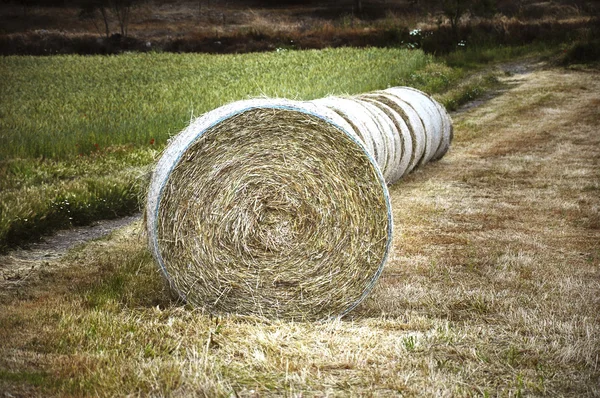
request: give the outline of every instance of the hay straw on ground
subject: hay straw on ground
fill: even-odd
[[[395,88],[352,98],[326,98],[308,102],[268,99],[241,101],[217,109],[199,118],[173,140],[160,159],[154,173],[147,202],[147,227],[152,251],[171,287],[187,302],[217,314],[227,313],[250,314],[273,318],[322,319],[345,314],[365,298],[381,273],[391,247],[393,226],[390,201],[386,184],[394,182],[417,166],[446,153],[451,137],[451,123],[442,107],[424,94],[411,89]]]

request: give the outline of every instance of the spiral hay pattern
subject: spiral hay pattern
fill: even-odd
[[[352,98],[327,98],[308,102],[268,99],[241,101],[217,109],[197,119],[173,140],[163,154],[154,171],[147,204],[147,228],[152,252],[172,288],[187,302],[216,314],[228,313],[251,314],[272,318],[323,319],[345,314],[366,297],[381,273],[391,248],[393,225],[390,200],[386,184],[396,181],[415,167],[446,151],[444,135],[451,122],[439,104],[413,104],[415,99],[433,101],[419,92],[408,90],[412,99],[403,102],[398,91],[385,91]]]

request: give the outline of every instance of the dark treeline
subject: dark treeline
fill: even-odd
[[[331,11],[322,15],[336,17],[346,14],[350,14],[364,18],[378,18],[384,16],[386,11],[395,11],[404,14],[443,14],[450,19],[451,23],[457,22],[461,15],[468,13],[474,16],[490,16],[496,14],[502,14],[510,17],[518,14],[524,8],[541,4],[538,0],[337,0],[189,0],[169,1],[147,0],[0,0],[5,4],[9,3],[22,6],[26,12],[27,8],[36,7],[62,7],[79,8],[85,11],[104,8],[126,9],[142,5],[159,6],[163,4],[186,3],[208,8],[212,7],[221,8],[269,8],[278,9],[292,7],[310,7]],[[598,13],[599,0],[553,0],[551,3],[576,7],[586,13]]]
[[[142,3],[159,5],[163,3],[202,3],[207,6],[224,7],[266,7],[279,8],[291,6],[309,6],[347,9],[358,8],[401,8],[424,9],[438,8],[445,3],[453,3],[458,7],[467,7],[476,3],[501,10],[510,10],[529,3],[535,3],[535,1],[521,0],[338,0],[221,0],[192,0],[170,1],[146,0],[2,0],[2,3],[9,3],[27,6],[58,7],[78,7],[85,6],[91,3],[109,3],[109,2],[126,4],[137,3]],[[555,0],[554,3],[577,6],[585,8],[598,1],[588,0]]]
[[[368,46],[421,48],[427,52],[439,54],[470,46],[519,45],[541,40],[556,42],[569,42],[577,39],[579,32],[590,32],[588,36],[597,37],[599,18],[586,18],[596,14],[600,2],[588,0],[557,0],[541,3],[536,0],[334,0],[174,0],[167,2],[152,0],[0,0],[0,4],[22,6],[24,10],[6,17],[4,27],[0,27],[0,54],[29,54],[44,55],[69,53],[88,54],[109,54],[127,51],[152,51],[230,53],[257,51],[272,51],[277,48],[305,49],[348,46],[363,47]],[[151,24],[144,26],[145,18],[152,20],[152,12],[164,6],[176,5],[189,15],[189,21],[181,22],[179,13],[175,20],[165,22],[177,28],[179,24],[189,30],[173,33]],[[300,22],[300,28],[280,30],[263,25],[247,27],[252,20],[242,20],[248,14],[237,11],[262,8],[262,15],[276,19],[281,15]],[[87,24],[87,30],[73,33],[69,32],[69,22],[61,20],[61,15],[75,15],[70,24]],[[423,17],[429,21],[429,27],[411,33],[410,21]],[[46,9],[41,17],[33,15],[36,8],[56,7],[55,17]],[[190,26],[213,26],[215,31],[206,28],[200,32],[190,30]],[[565,11],[580,18],[564,20]],[[225,32],[218,30],[224,26],[230,29]],[[66,14],[59,8],[70,9]]]

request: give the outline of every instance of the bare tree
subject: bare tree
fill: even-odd
[[[99,16],[104,27],[104,31],[107,38],[110,37],[111,32],[110,25],[111,16],[117,21],[121,35],[125,38],[128,34],[128,29],[131,17],[132,10],[139,0],[87,0],[82,3],[82,9],[80,13],[80,16],[85,19],[89,19],[93,21],[99,31],[100,30],[96,22]]]
[[[468,9],[472,0],[442,0],[442,12],[449,20],[454,37],[458,39],[458,26],[460,19],[463,15]]]
[[[119,24],[121,36],[126,37],[128,34],[128,28],[130,20],[131,12],[135,4],[135,0],[110,0],[109,2],[112,13],[116,17]]]
[[[354,10],[358,15],[362,14],[363,10],[363,4],[362,0],[354,0]]]
[[[98,23],[99,18],[104,26],[104,31],[107,38],[109,37],[110,33],[109,17],[106,5],[103,1],[97,0],[89,0],[81,3],[81,9],[79,13],[79,17],[84,20],[88,20],[92,22],[99,34],[101,30]],[[100,15],[100,18],[97,16]]]
[[[105,6],[104,5],[100,5],[98,8],[103,20],[105,28],[105,33],[107,38],[109,37],[110,33],[109,25],[108,14]]]
[[[458,41],[458,29],[461,17],[466,14],[485,16],[493,14],[495,7],[493,0],[441,0],[442,13],[448,18],[454,36]]]

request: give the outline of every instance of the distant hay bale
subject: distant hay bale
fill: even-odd
[[[409,135],[412,146],[409,163],[405,173],[409,173],[417,167],[421,162],[425,154],[426,132],[421,118],[415,109],[409,104],[402,99],[388,93],[382,92],[363,94],[359,98],[366,100],[380,103],[386,105],[396,112],[405,123],[408,131],[403,133]]]
[[[374,107],[379,111],[379,115],[372,111],[376,115],[376,119],[382,120],[382,124],[387,122],[388,128],[384,130],[388,132],[390,138],[393,142],[392,148],[393,156],[392,166],[389,177],[385,180],[391,185],[408,173],[408,169],[413,153],[413,141],[408,127],[402,116],[393,109],[384,103],[368,98],[359,98],[368,102],[368,106]]]
[[[312,101],[312,103],[326,107],[335,112],[351,125],[354,132],[360,139],[376,161],[384,176],[389,169],[387,167],[389,146],[387,146],[382,132],[371,114],[365,106],[353,99],[336,97],[328,97]]]
[[[444,108],[436,101],[425,93],[410,87],[394,87],[384,90],[383,92],[391,94],[404,101],[414,108],[423,123],[426,139],[426,144],[425,153],[420,164],[424,164],[432,160],[438,160],[448,151],[452,136],[452,125],[450,117]]]
[[[422,164],[440,157],[447,151],[452,134],[450,118],[441,105],[421,92],[405,88],[395,88],[350,98],[330,97],[307,102],[272,99],[239,101],[214,110],[197,119],[171,142],[157,164],[150,187],[146,211],[150,246],[154,256],[170,285],[184,301],[217,314],[234,313],[293,319],[324,319],[345,314],[363,300],[371,290],[382,271],[390,251],[393,235],[392,211],[387,186]]]

